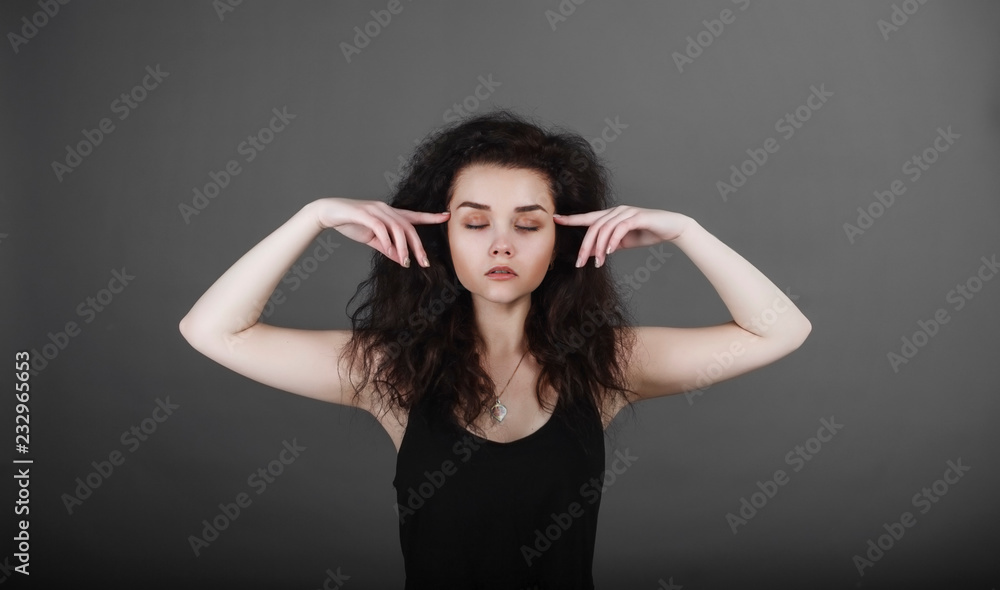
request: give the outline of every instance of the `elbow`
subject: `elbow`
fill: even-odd
[[[210,349],[209,346],[213,339],[209,335],[203,328],[199,326],[189,318],[185,317],[179,321],[178,328],[182,337],[193,349],[204,354]]]
[[[195,337],[196,327],[190,318],[186,314],[180,321],[178,325],[179,331],[186,341],[191,343]]]
[[[812,329],[811,322],[803,316],[799,319],[781,326],[780,330],[773,330],[774,342],[782,348],[786,350],[786,354],[796,350],[802,346],[807,339]]]
[[[811,322],[803,315],[800,327],[795,331],[795,349],[799,348],[806,340],[811,332],[812,328]]]
[[[186,317],[180,320],[178,327],[180,333],[184,339],[186,341],[190,344],[192,340],[190,334],[191,330]]]

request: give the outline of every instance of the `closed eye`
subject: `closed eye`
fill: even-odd
[[[515,228],[520,230],[527,231],[537,231],[540,229],[537,227],[531,227],[515,226]],[[465,228],[476,230],[485,227],[485,225],[473,225],[465,224]]]

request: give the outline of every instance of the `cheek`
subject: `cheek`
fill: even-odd
[[[454,232],[449,235],[449,246],[453,265],[458,273],[462,273],[471,263],[470,258],[470,254],[473,250],[473,246],[468,237]]]
[[[536,273],[543,275],[548,272],[548,268],[555,245],[555,235],[548,236],[538,236],[541,238],[531,245],[531,258],[534,262],[533,266]]]

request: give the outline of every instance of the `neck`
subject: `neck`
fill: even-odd
[[[484,302],[480,300],[475,302],[475,312],[477,327],[486,344],[486,353],[489,358],[505,358],[509,357],[520,358],[527,349],[524,327],[530,304],[530,298],[525,297],[511,303],[504,303]]]

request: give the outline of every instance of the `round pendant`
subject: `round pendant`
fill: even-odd
[[[498,400],[491,409],[491,414],[494,420],[498,422],[502,422],[507,413],[507,408],[503,405]]]

